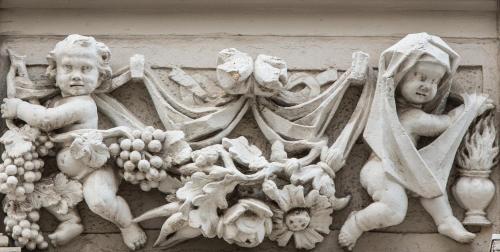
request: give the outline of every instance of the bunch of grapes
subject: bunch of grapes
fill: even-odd
[[[134,130],[132,133],[134,139],[125,138],[119,139],[119,143],[113,143],[108,147],[112,156],[116,157],[116,164],[123,169],[123,176],[125,180],[133,184],[140,184],[142,191],[148,191],[159,186],[159,182],[166,178],[167,174],[166,170],[170,167],[171,160],[164,160],[159,156],[162,152],[166,136],[164,131],[149,126],[142,130]]]
[[[10,155],[5,151],[1,155],[3,161],[0,165],[0,192],[6,195],[9,200],[12,200],[22,202],[26,200],[26,195],[32,193],[34,190],[34,183],[40,180],[42,176],[42,170],[44,166],[44,162],[41,158],[51,153],[54,146],[53,142],[49,140],[48,136],[42,134],[37,137],[36,141],[32,143],[31,150],[23,153],[23,154],[15,157]]]
[[[29,250],[33,250],[37,248],[44,249],[48,247],[48,243],[45,241],[43,236],[40,230],[40,227],[37,223],[40,217],[40,215],[38,211],[35,210],[27,213],[25,212],[17,212],[15,217],[11,216],[5,216],[4,221],[6,232],[10,233],[15,242],[15,246],[25,247]]]
[[[3,161],[0,165],[0,192],[6,195],[7,204],[19,205],[26,201],[29,194],[33,193],[35,188],[35,183],[41,179],[44,162],[41,158],[50,154],[53,152],[54,144],[45,133],[37,136],[36,140],[32,143],[30,150],[16,156],[10,156],[5,150],[1,156]],[[40,231],[40,228],[37,223],[40,217],[38,210],[32,210],[26,213],[22,209],[18,208],[14,216],[10,216],[8,212],[4,220],[6,231],[14,240],[17,246],[25,247],[31,251],[37,247],[41,249],[47,248],[48,245]]]

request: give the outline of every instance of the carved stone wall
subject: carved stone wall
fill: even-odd
[[[113,70],[126,65],[133,54],[142,54],[161,80],[174,88],[174,84],[167,76],[173,67],[181,67],[191,75],[200,74],[214,81],[217,53],[223,48],[235,48],[255,58],[258,54],[276,55],[286,60],[289,72],[303,72],[318,73],[331,67],[344,71],[350,67],[352,53],[359,50],[370,54],[370,66],[377,67],[380,53],[409,33],[424,31],[442,37],[462,58],[454,83],[468,90],[487,93],[498,105],[500,100],[499,30],[495,1],[481,0],[479,4],[468,1],[447,1],[437,4],[432,1],[377,1],[377,4],[361,1],[351,4],[317,0],[310,3],[278,1],[271,5],[263,1],[226,4],[217,0],[213,6],[205,6],[202,0],[185,3],[160,4],[153,1],[145,1],[144,9],[130,1],[106,1],[99,3],[82,4],[76,1],[53,4],[44,1],[36,3],[29,1],[7,1],[0,3],[0,76],[5,76],[8,69],[7,47],[25,55],[30,78],[34,80],[44,72],[47,64],[46,55],[66,35],[74,33],[93,36],[108,46],[113,54],[112,64]],[[493,226],[468,230],[478,235],[472,244],[463,245],[438,234],[434,223],[416,199],[410,197],[407,218],[399,225],[366,233],[359,240],[354,251],[485,251],[489,248],[491,234],[500,232],[500,201],[498,197],[500,173],[494,168],[491,178],[497,186],[496,195],[487,211]],[[315,251],[342,251],[337,242],[338,232],[350,212],[367,206],[372,200],[360,184],[359,172],[371,151],[360,137],[354,146],[346,165],[336,176],[337,196],[353,195],[346,209],[334,213],[330,234],[316,246]],[[83,234],[68,245],[53,251],[127,251],[117,227],[91,212],[85,204],[79,204],[79,209],[85,229]],[[130,83],[111,93],[144,122],[157,128],[163,127],[143,85],[139,83]],[[128,202],[135,217],[165,203],[164,195],[156,191],[144,192],[129,183],[122,183],[119,192]],[[361,87],[350,87],[327,131],[327,135],[335,139],[347,122],[361,93]],[[233,138],[244,136],[268,156],[271,147],[263,137],[249,111],[229,137]],[[221,239],[197,238],[177,246],[168,251],[235,251],[241,248],[226,243]],[[144,251],[156,251],[151,247],[164,221],[153,219],[141,223],[149,238]],[[57,227],[57,221],[43,210],[40,223],[42,231],[51,232]],[[283,249],[273,242],[266,241],[260,246],[247,251],[274,251]],[[454,214],[461,220],[465,214],[450,194]],[[0,79],[1,96],[6,97],[5,77]],[[102,116],[101,127],[109,127],[109,122]],[[454,169],[449,181],[454,181],[458,174]],[[294,251],[293,243],[285,249]]]

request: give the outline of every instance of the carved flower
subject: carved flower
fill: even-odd
[[[219,238],[223,238],[228,243],[232,244],[234,243],[242,247],[254,247],[260,244],[264,239],[265,235],[271,233],[272,225],[271,217],[273,214],[271,210],[267,205],[260,201],[255,199],[240,199],[237,204],[228,209],[218,223],[217,232]]]
[[[219,52],[217,63],[217,70],[216,68],[218,82],[219,86],[226,92],[230,94],[245,94],[249,89],[249,83],[247,83],[247,80],[253,71],[253,60],[248,54],[241,52],[234,48],[228,48]]]
[[[103,142],[103,136],[99,133],[95,132],[91,132],[76,136],[73,142],[70,147],[70,151],[72,156],[76,159],[81,161],[90,167],[95,168],[99,168],[105,164],[107,160],[110,156],[109,151],[107,147]]]
[[[284,89],[284,87],[287,83],[287,64],[282,58],[266,55],[258,55],[254,67],[254,75],[256,82],[260,85],[256,85],[254,91],[256,95],[263,96],[271,96],[275,95]]]
[[[255,61],[247,54],[239,51],[233,48],[229,48],[221,51],[218,56],[217,63],[217,74],[218,84],[226,93],[234,95],[248,94],[253,93],[254,95],[268,97],[273,96],[282,91],[287,83],[288,76],[287,73],[287,63],[282,59],[277,57],[266,55],[258,55]],[[252,72],[254,79],[250,78]]]
[[[235,139],[224,138],[222,141],[223,146],[228,150],[234,160],[239,163],[247,167],[252,171],[257,171],[263,168],[268,165],[268,161],[264,158],[260,149],[254,145],[252,145],[248,142],[247,138],[241,136]]]
[[[333,209],[327,197],[320,194],[318,190],[312,190],[304,197],[304,188],[301,186],[289,185],[285,185],[282,190],[278,189],[275,183],[270,180],[266,180],[263,184],[263,191],[272,200],[277,203],[278,207],[272,207],[273,215],[273,230],[269,237],[272,240],[277,241],[279,246],[286,246],[293,235],[296,248],[303,249],[310,249],[314,248],[316,243],[321,242],[324,238],[322,234],[328,234],[330,231],[329,227],[332,222],[331,216]]]

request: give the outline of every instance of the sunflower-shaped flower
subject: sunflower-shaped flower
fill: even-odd
[[[294,237],[295,247],[301,249],[310,249],[314,248],[316,243],[321,242],[324,238],[322,234],[328,234],[330,231],[329,227],[332,222],[331,214],[333,209],[327,197],[320,194],[318,190],[312,190],[305,196],[303,186],[286,185],[280,190],[272,180],[266,180],[263,184],[263,190],[266,195],[276,203],[278,207],[271,207],[273,214],[273,230],[269,237],[272,240],[277,241],[279,246],[286,246],[292,236]]]

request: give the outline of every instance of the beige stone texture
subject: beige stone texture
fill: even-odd
[[[222,49],[232,47],[255,57],[259,54],[276,55],[286,60],[290,72],[299,71],[319,72],[333,66],[343,71],[350,66],[352,52],[360,50],[370,54],[370,66],[377,67],[379,53],[409,33],[424,31],[441,37],[463,58],[454,83],[470,90],[487,93],[499,104],[500,98],[499,20],[495,0],[480,0],[408,1],[384,0],[328,1],[324,0],[302,1],[296,0],[288,1],[216,1],[211,5],[201,0],[179,1],[143,1],[142,5],[130,0],[84,1],[55,1],[7,0],[0,3],[0,97],[6,97],[5,77],[8,68],[6,47],[26,55],[31,79],[36,80],[44,72],[47,54],[59,40],[71,33],[94,36],[109,46],[112,52],[112,65],[114,69],[125,66],[133,54],[143,54],[146,60],[167,85],[174,85],[167,77],[172,67],[182,67],[187,73],[200,73],[215,81],[216,54]],[[400,225],[367,233],[361,237],[354,251],[367,252],[487,251],[492,233],[500,233],[500,207],[499,192],[500,172],[495,168],[491,176],[497,187],[497,194],[487,210],[489,219],[494,223],[491,227],[469,229],[479,235],[472,244],[462,245],[438,234],[432,220],[415,198],[410,198],[407,219]],[[367,206],[372,201],[359,182],[359,172],[371,150],[360,138],[354,147],[345,167],[337,174],[336,183],[339,196],[352,195],[352,200],[346,208],[334,213],[331,233],[316,247],[315,251],[342,251],[337,242],[338,230],[350,212]],[[85,204],[78,205],[85,228],[84,234],[68,245],[51,251],[127,251],[116,227],[91,212]],[[162,127],[144,88],[140,83],[130,83],[112,92],[114,96],[149,126]],[[168,251],[295,251],[291,243],[284,250],[268,240],[252,250],[226,244],[222,239],[204,239],[198,238],[173,248]],[[165,203],[163,195],[157,191],[143,192],[138,187],[123,182],[118,193],[128,201],[135,216]],[[340,132],[355,106],[362,89],[354,87],[349,89],[327,131],[333,140]],[[268,152],[271,147],[261,135],[253,117],[248,113],[229,137],[246,136],[251,143]],[[148,234],[149,239],[144,251],[162,251],[151,247],[164,220],[155,219],[141,223]],[[57,220],[42,210],[41,230],[49,232],[57,226]],[[450,194],[451,203],[456,216],[463,218],[464,210],[459,207]],[[449,186],[458,174],[452,170]],[[105,127],[109,123],[103,118],[100,125]]]

